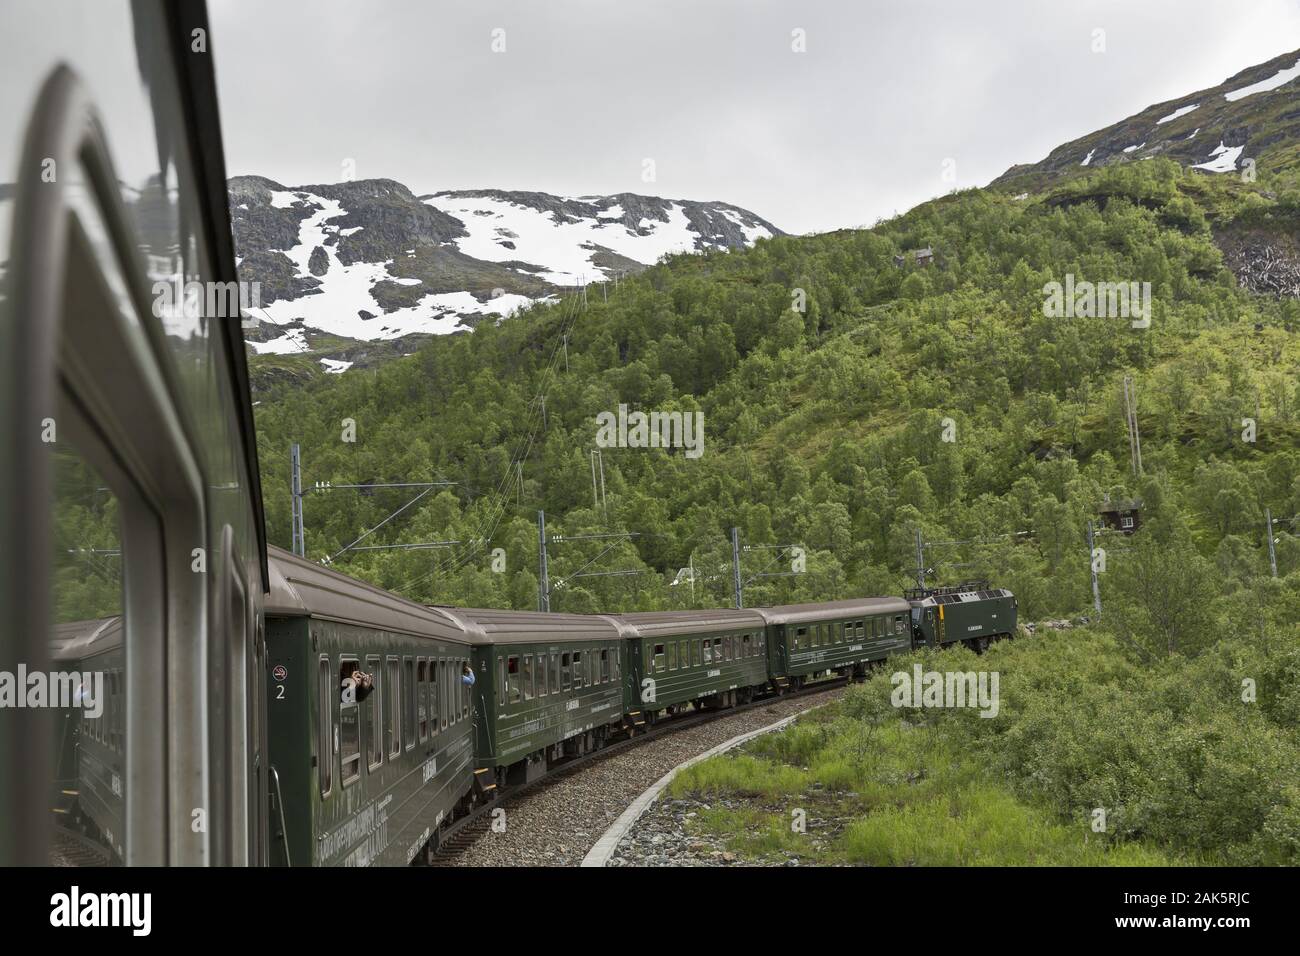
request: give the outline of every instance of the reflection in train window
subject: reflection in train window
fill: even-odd
[[[118,501],[102,477],[60,432],[52,448],[52,545],[50,669],[70,675],[54,694],[53,811],[56,825],[48,862],[59,865],[123,861],[126,846],[125,805],[127,784],[125,719],[126,665],[123,623],[123,564]]]

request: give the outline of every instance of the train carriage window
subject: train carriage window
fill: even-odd
[[[666,664],[665,644],[655,644],[653,647],[653,671],[664,671]]]
[[[548,678],[547,655],[542,654],[537,657],[537,692],[539,698],[547,696],[549,683]]]
[[[384,712],[382,703],[383,685],[381,673],[381,659],[377,656],[368,656],[366,660],[366,671],[374,676],[374,688],[364,703],[364,724],[363,731],[367,745],[368,758],[367,763],[368,770],[372,771],[382,764],[384,748],[379,722]]]
[[[420,657],[416,662],[417,686],[417,716],[418,738],[419,742],[425,742],[428,737],[428,730],[430,695],[429,678],[428,669],[431,663]]]
[[[464,684],[458,671],[456,682],[461,689],[462,696],[461,705],[461,714],[462,718],[468,718],[470,710],[472,693],[470,687]],[[467,660],[462,660],[462,665],[467,665],[472,669],[473,665],[471,661]]]
[[[408,750],[414,747],[416,742],[416,706],[415,702],[416,688],[414,663],[411,657],[403,657],[403,675],[404,745]]]
[[[807,627],[801,627],[796,629],[794,641],[794,650],[802,649],[805,645],[807,631]]]
[[[573,675],[573,690],[581,689],[584,685],[583,654],[580,650],[572,653]]]
[[[320,657],[318,666],[317,760],[320,792],[322,797],[327,797],[332,790],[332,769],[335,757],[335,737],[333,714],[333,702],[336,698],[336,689],[332,667],[328,657]]]
[[[741,636],[742,653],[742,657],[748,659],[751,655],[751,639],[749,634],[745,634]]]
[[[670,671],[677,669],[677,648],[675,642],[669,642],[666,647],[667,653],[667,669]]]
[[[609,653],[608,649],[602,649],[600,659],[601,678],[602,682],[609,682],[611,678],[610,671],[610,666]]]
[[[905,633],[905,629],[904,616],[900,615],[895,617],[895,625],[894,630],[895,634],[901,635]]]
[[[361,762],[360,707],[353,694],[347,702],[340,696],[339,721],[339,737],[341,761],[341,784],[346,787],[356,782],[361,773]],[[340,658],[339,680],[336,687],[360,668],[358,659],[354,657]]]
[[[442,674],[441,686],[442,714],[442,728],[445,729],[453,723],[453,719],[455,707],[455,698],[452,683],[453,672],[452,667],[453,663],[449,658],[439,662]]]
[[[395,758],[401,754],[401,702],[400,679],[400,660],[396,657],[388,657],[387,662],[388,688],[388,700],[386,734],[388,742],[388,752],[390,757]]]
[[[703,639],[703,663],[707,665],[712,663],[713,659],[712,652],[712,641],[708,639]]]
[[[713,650],[713,658],[715,664],[723,662],[723,655],[722,638],[716,638],[712,640]]]
[[[507,702],[507,672],[505,658],[498,654],[497,661],[497,687],[498,705],[503,708]]]
[[[552,693],[558,693],[561,691],[560,674],[560,656],[557,652],[550,655],[550,685],[552,689]]]
[[[533,659],[532,655],[524,655],[523,660],[522,678],[523,686],[523,699],[526,701],[532,700],[534,696],[533,667]]]
[[[509,703],[518,703],[522,701],[522,679],[519,668],[519,655],[510,655],[507,660],[507,664],[509,688]]]
[[[702,643],[700,639],[697,639],[692,642],[692,662],[693,666],[701,666],[704,661],[702,650]]]
[[[440,659],[438,663],[439,708],[437,713],[440,723],[440,727],[443,731],[450,725],[451,695],[448,680],[450,673],[449,662],[445,659]]]
[[[571,686],[571,660],[569,652],[561,655],[561,684],[563,692],[568,692]]]

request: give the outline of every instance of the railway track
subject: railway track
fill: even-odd
[[[105,867],[111,864],[110,855],[106,849],[84,835],[56,822],[49,850],[49,865],[54,866],[79,867]]]
[[[769,694],[746,703],[723,709],[695,711],[661,719],[649,730],[617,740],[589,754],[567,760],[550,768],[540,778],[499,791],[492,800],[479,804],[470,813],[456,821],[440,834],[437,847],[423,860],[426,865],[438,867],[457,866],[465,853],[490,831],[493,811],[505,807],[527,795],[541,791],[578,772],[598,764],[610,758],[691,728],[767,706],[775,702],[793,700],[846,686],[848,678],[839,677],[810,684],[783,694]]]

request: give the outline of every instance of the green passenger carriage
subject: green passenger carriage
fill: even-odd
[[[767,638],[762,617],[751,610],[712,610],[649,612],[615,615],[625,639],[630,671],[624,707],[633,726],[654,722],[661,713],[676,713],[689,702],[698,708],[723,707],[746,702],[767,686]]]
[[[594,750],[623,725],[623,671],[620,630],[604,616],[487,609],[437,608],[456,621],[474,643],[475,694],[481,705],[477,718],[476,758],[480,790],[486,791],[499,784],[526,782],[543,774],[551,763]]]
[[[816,603],[757,608],[768,628],[770,638],[768,663],[773,681],[779,690],[799,687],[808,680],[830,671],[861,678],[870,663],[911,648],[912,638],[908,620],[909,604],[900,598],[864,598]]]
[[[267,600],[268,725],[270,730],[273,863],[299,865],[403,865],[437,842],[439,830],[473,800],[473,701],[459,674],[473,654],[463,626],[440,609],[424,607],[277,549],[271,549],[271,587]],[[358,702],[342,692],[342,681],[356,669],[374,676],[374,690]]]

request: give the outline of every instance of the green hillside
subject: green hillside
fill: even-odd
[[[437,551],[375,551],[345,555],[336,566],[424,601],[526,607],[536,606],[537,509],[546,509],[550,534],[638,532],[633,541],[568,541],[549,550],[552,580],[581,570],[641,570],[640,575],[589,577],[560,586],[551,606],[573,611],[681,606],[691,590],[668,582],[694,560],[696,605],[730,603],[730,526],[750,545],[796,544],[807,551],[806,574],[753,579],[745,603],[896,592],[914,574],[916,528],[927,542],[972,541],[929,548],[925,559],[943,580],[985,575],[1015,589],[1027,618],[1075,612],[1090,603],[1084,526],[1104,497],[1143,499],[1147,535],[1164,535],[1215,569],[1219,584],[1265,572],[1263,508],[1282,520],[1300,514],[1299,302],[1241,291],[1213,238],[1232,225],[1290,233],[1300,212],[1296,179],[1267,174],[1254,183],[1205,175],[1155,160],[1105,169],[1024,201],[977,189],[938,199],[873,229],[761,241],[753,250],[673,258],[604,295],[592,288],[583,309],[570,299],[469,334],[443,338],[383,368],[274,387],[256,410],[270,538],[289,544],[288,445],[302,443],[305,483],[452,480],[362,542],[489,541]],[[604,448],[606,516],[593,509],[591,462],[599,414],[622,404],[633,410],[700,410],[705,416],[703,455],[691,459],[680,449]],[[402,490],[309,494],[305,505],[309,555],[333,554],[411,498]],[[1150,329],[1116,318],[1048,318],[1043,287],[1069,273],[1078,281],[1151,283]],[[1120,382],[1127,373],[1136,379],[1145,474],[1131,475]],[[1300,567],[1296,524],[1279,522],[1277,556],[1283,576]],[[746,553],[745,575],[787,570],[784,551]],[[928,245],[936,251],[933,266],[896,265],[895,256]],[[1256,441],[1242,441],[1243,417],[1257,419]],[[1102,591],[1120,586],[1117,552]],[[492,548],[504,549],[505,573],[492,572]],[[344,419],[356,420],[356,442],[341,441]]]

